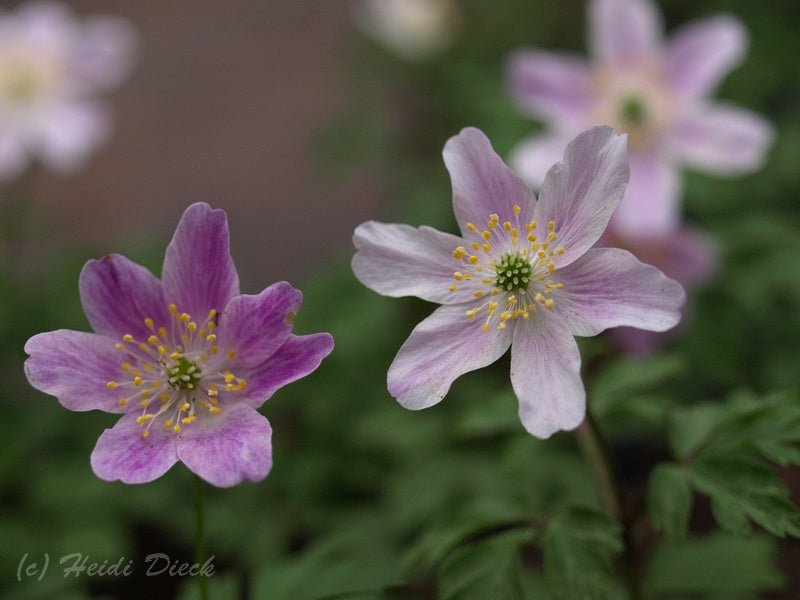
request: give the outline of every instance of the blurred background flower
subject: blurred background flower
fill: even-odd
[[[91,151],[102,143],[110,133],[111,117],[107,110],[94,96],[117,85],[127,74],[132,63],[136,37],[132,26],[123,19],[112,17],[77,18],[67,5],[43,1],[24,4],[12,11],[0,14],[0,179],[9,179],[19,174],[35,156],[48,167],[60,172],[73,172],[82,166]]]

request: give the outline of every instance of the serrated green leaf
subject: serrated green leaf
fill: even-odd
[[[705,537],[664,543],[657,548],[648,566],[644,584],[649,596],[677,598],[697,593],[703,597],[739,598],[742,593],[748,595],[780,588],[782,577],[773,562],[775,551],[772,541],[765,537],[746,539],[720,533]]]
[[[684,471],[679,465],[663,463],[657,466],[650,477],[647,500],[650,516],[654,527],[670,538],[684,537],[690,514],[692,498],[691,490]]]
[[[615,586],[611,562],[612,556],[622,551],[623,547],[619,525],[604,514],[593,509],[581,508],[572,508],[563,512],[549,524],[543,537],[542,545],[545,574],[555,598],[580,599],[608,598]]]
[[[462,547],[451,554],[442,565],[438,575],[438,599],[443,600],[484,600],[488,598],[495,600],[524,600],[524,594],[521,583],[521,563],[519,553],[520,547],[532,538],[532,531],[513,531]]]
[[[711,498],[714,515],[723,529],[740,534],[748,533],[744,518],[749,518],[774,535],[781,537],[787,535],[800,536],[800,510],[792,504],[787,490],[775,471],[755,457],[737,456],[728,457],[702,457],[691,465],[689,471],[692,480],[697,489]]]

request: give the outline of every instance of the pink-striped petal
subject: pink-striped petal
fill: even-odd
[[[460,263],[452,255],[456,247],[468,245],[463,239],[426,226],[415,228],[408,225],[386,224],[370,221],[358,226],[354,232],[353,241],[358,251],[352,259],[352,269],[357,279],[367,287],[380,294],[391,297],[414,296],[433,302],[444,304],[460,303],[472,299],[472,292],[478,288],[478,284],[465,281],[458,282],[457,291],[451,291],[450,287],[457,284],[452,275],[460,269]]]
[[[539,438],[547,438],[559,430],[571,430],[578,426],[585,416],[585,391],[580,375],[581,358],[576,342],[558,315],[549,311],[546,315],[540,311],[532,314],[530,320],[519,323],[515,329],[511,355],[511,379],[514,391],[519,401],[519,415],[523,425],[528,432]]]
[[[516,204],[521,207],[520,219],[524,222],[532,210],[535,198],[529,186],[503,162],[493,149],[490,142],[483,132],[474,128],[465,128],[457,135],[449,139],[444,148],[443,157],[451,179],[453,191],[453,208],[459,226],[463,234],[467,234],[466,223],[471,222],[481,228],[492,213],[498,214],[501,220],[513,220],[514,215],[513,208]]]
[[[546,176],[533,217],[543,226],[553,220],[558,237],[558,243],[565,251],[558,261],[558,266],[565,266],[579,257],[599,239],[605,229],[612,214],[622,199],[628,180],[629,172],[626,145],[626,136],[617,135],[612,128],[606,126],[593,128],[581,134],[568,144],[564,156],[564,161],[553,166]]]
[[[629,326],[652,331],[664,331],[673,327],[680,321],[682,307],[685,301],[685,292],[679,283],[666,277],[660,270],[641,262],[628,251],[617,249],[595,248],[590,250],[581,258],[557,273],[558,280],[565,285],[556,298],[555,308],[572,334],[582,336],[594,336],[608,328],[620,326]]]
[[[388,391],[404,407],[413,410],[424,409],[440,402],[456,379],[463,374],[486,366],[498,360],[509,348],[514,327],[512,322],[505,331],[498,331],[494,328],[484,333],[480,320],[467,318],[465,313],[469,305],[455,306],[442,306],[417,325],[399,351],[388,371]]]

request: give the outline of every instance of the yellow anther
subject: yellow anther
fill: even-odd
[[[126,406],[128,401],[127,400],[126,398],[121,398],[118,400],[118,404],[120,407],[124,407]]]
[[[475,317],[478,313],[480,309],[476,308],[474,308],[466,311],[466,316],[471,319]]]
[[[481,248],[481,244],[477,242],[473,242],[471,245],[471,247],[475,250],[480,250]]]
[[[180,352],[175,351],[170,354],[170,359],[174,360],[178,360],[182,356]]]
[[[184,312],[179,316],[179,320],[183,322],[184,323],[188,323],[191,319],[190,315],[189,314]]]
[[[114,381],[109,381],[106,385],[108,390],[114,390],[117,386],[118,384]]]
[[[490,241],[491,239],[491,232],[487,230],[484,230],[481,235],[486,241]]]
[[[148,399],[151,397],[152,393],[152,392],[147,390],[143,390],[141,393],[141,394],[144,399]]]
[[[483,297],[484,294],[485,293],[479,290],[472,293],[475,298],[479,298]]]
[[[491,213],[493,214],[490,214],[490,220],[495,222],[499,222],[499,215],[495,213]]]
[[[148,349],[147,345],[143,343],[139,343],[138,347],[141,351],[146,352]]]
[[[464,255],[468,254],[466,250],[463,246],[459,246],[454,250],[452,254],[455,259],[461,259]]]
[[[553,231],[555,227],[555,222],[551,220],[551,221],[548,222],[547,229],[549,231]]]
[[[468,260],[469,260],[469,263],[473,264],[473,265],[478,263],[479,262],[479,258],[477,256],[473,255],[471,255]]]
[[[158,343],[158,339],[155,335],[151,335],[148,339],[148,343],[153,346],[156,346]]]
[[[515,205],[512,207],[513,213],[514,211],[515,216],[519,216],[519,215],[521,212],[521,208],[519,205]]]
[[[562,255],[565,253],[565,249],[563,247],[559,247],[556,252],[558,255]]]
[[[470,222],[469,221],[466,225],[466,226],[468,230],[473,232],[477,231],[477,226]]]
[[[538,222],[534,220],[526,224],[526,230],[530,232],[531,231],[535,230],[538,226]]]
[[[235,378],[233,374],[229,372],[224,374],[224,379],[226,383],[228,383],[232,382]]]
[[[213,343],[216,339],[217,338],[216,334],[208,334],[210,335],[206,336],[206,340],[211,343]]]
[[[472,278],[472,274],[470,273],[465,273],[463,274],[464,280],[471,280]]]
[[[210,406],[208,410],[212,414],[217,415],[222,413],[223,411],[221,407],[217,406]]]
[[[502,331],[506,329],[506,324],[503,322],[502,322],[498,324],[497,329],[498,331]]]
[[[487,323],[482,326],[482,331],[487,333],[489,332],[491,328],[489,324]]]
[[[163,394],[159,397],[161,402],[164,403],[168,402],[171,398],[171,395],[167,393],[166,393],[164,394]]]
[[[236,351],[234,350],[229,350],[226,354],[229,359],[234,359],[236,355]]]
[[[167,350],[165,346],[161,345],[160,344],[157,348],[157,351],[159,355],[163,355],[165,354]]]
[[[148,415],[143,415],[139,416],[136,420],[137,424],[142,425],[150,421],[154,418],[154,415],[150,414],[146,414]]]
[[[210,330],[214,330],[216,327],[216,323],[214,322],[210,322],[208,325],[208,329]]]
[[[487,225],[491,230],[495,229],[496,225],[497,222],[492,220],[488,221],[487,220]]]
[[[552,241],[555,241],[557,237],[557,235],[555,232],[551,232],[548,234],[548,238]]]
[[[529,312],[525,311],[521,313],[524,320],[529,320]]]
[[[177,308],[175,304],[174,303],[170,303],[168,307],[169,312],[174,315],[175,314],[177,313]]]
[[[158,333],[161,338],[166,339],[167,335],[167,331],[165,327],[164,328],[163,326],[158,329]]]
[[[488,243],[484,243],[482,246],[482,248],[485,252],[489,253],[492,250],[490,245]]]
[[[211,309],[208,314],[208,318],[211,319],[215,318],[218,313],[216,309]]]
[[[210,388],[208,391],[208,395],[213,397],[218,395],[218,390],[217,390],[214,388]]]
[[[149,429],[144,429],[142,432],[143,439],[144,438],[148,438],[150,434],[150,433]]]
[[[554,305],[554,300],[552,299],[547,299],[544,304],[545,308],[550,309],[552,309]]]
[[[537,238],[535,234],[532,233],[527,236],[528,241],[532,243],[537,241]]]
[[[143,381],[143,379],[142,378],[137,376],[137,377],[134,378],[134,385],[137,386],[137,387],[142,385]]]
[[[539,293],[537,293],[535,297],[535,299],[536,301],[541,303],[544,302],[544,298],[543,294]]]
[[[149,329],[153,329],[154,325],[154,322],[152,318],[148,317],[144,319],[145,326]]]
[[[541,244],[541,248],[544,250],[546,250],[548,249],[550,245],[549,242],[546,241]]]
[[[164,426],[165,429],[169,429],[173,427],[173,423],[172,420],[169,419],[165,421]]]
[[[564,284],[560,282],[559,283],[555,283],[554,286],[557,289],[562,289],[564,286]]]
[[[124,342],[129,343],[133,342],[134,340],[133,336],[130,334],[125,334],[122,338]]]
[[[140,400],[139,404],[141,408],[147,408],[147,407],[149,404],[149,400],[147,399],[143,399],[141,400]]]
[[[510,232],[512,228],[511,224],[509,221],[505,221],[503,224],[503,228],[505,231]]]
[[[114,344],[115,348],[121,351],[123,351],[125,350],[124,346],[120,343],[118,342]]]
[[[210,349],[210,353],[211,355],[215,355],[218,353],[219,349],[217,346],[212,346]]]
[[[192,321],[187,324],[187,328],[190,332],[194,333],[196,331],[197,327],[197,323]]]
[[[179,424],[175,424],[173,428],[173,431],[176,433],[180,433],[182,430],[181,426]]]
[[[451,284],[448,288],[450,292],[453,292],[457,291],[458,288],[457,287],[455,284]]]
[[[190,409],[191,405],[189,404],[191,403],[185,402],[181,405],[181,411],[186,412]]]
[[[464,276],[462,272],[456,271],[455,273],[454,271],[453,277],[456,281],[460,281],[464,279]]]
[[[126,362],[121,364],[121,368],[125,371],[129,371],[131,368],[131,364]]]

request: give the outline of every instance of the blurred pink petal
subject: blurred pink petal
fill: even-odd
[[[589,7],[589,39],[593,56],[601,62],[620,63],[629,63],[643,58],[660,50],[663,27],[660,16],[652,0],[591,0]]]
[[[74,60],[74,72],[77,77],[86,83],[99,89],[107,89],[117,86],[128,74],[133,64],[137,43],[137,36],[133,27],[125,20],[112,17],[90,17],[85,20],[82,33],[76,44]]]
[[[680,206],[681,182],[676,169],[664,160],[662,156],[655,154],[632,154],[630,162],[630,182],[624,198],[612,219],[612,227],[623,234],[636,237],[643,236],[663,235],[675,229],[680,219]]]
[[[671,147],[678,157],[690,165],[712,173],[726,175],[750,172],[763,166],[767,149],[771,146],[775,136],[773,127],[764,119],[755,113],[735,107],[719,104],[700,105],[683,117],[677,125],[671,139]]]
[[[592,84],[591,73],[585,61],[576,56],[532,50],[525,50],[514,53],[509,60],[507,72],[509,89],[513,98],[521,109],[534,116],[539,115],[557,120],[582,121],[592,104]]]
[[[673,92],[685,98],[694,98],[703,97],[713,92],[720,80],[739,64],[743,57],[747,46],[747,34],[743,26],[736,18],[726,15],[720,15],[689,24],[678,30],[669,44],[666,55],[666,77]]]
[[[543,184],[546,173],[552,166],[561,160],[568,143],[572,138],[568,135],[558,132],[550,132],[537,136],[531,137],[516,146],[509,157],[509,164],[532,185],[538,188]]]
[[[110,116],[106,109],[96,104],[84,102],[54,106],[47,114],[42,116],[39,135],[40,150],[44,163],[58,172],[74,172],[83,166],[90,152],[106,140],[111,130]]]

